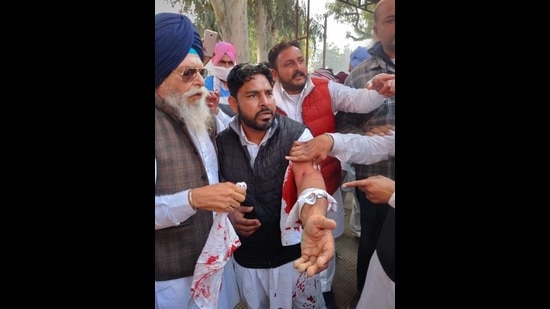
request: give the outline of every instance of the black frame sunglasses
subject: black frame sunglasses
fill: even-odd
[[[194,79],[195,78],[197,73],[199,73],[204,80],[208,74],[208,70],[205,68],[185,68],[183,72],[173,71],[175,73],[181,76],[184,82],[188,82]]]

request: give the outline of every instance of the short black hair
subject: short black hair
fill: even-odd
[[[275,82],[272,75],[269,67],[264,63],[253,64],[251,63],[241,63],[233,67],[229,73],[227,79],[227,85],[230,92],[230,95],[236,98],[239,90],[245,82],[250,80],[252,76],[258,74],[264,74],[273,88]]]

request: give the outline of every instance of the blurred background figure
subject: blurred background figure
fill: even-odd
[[[211,91],[218,91],[220,97],[218,106],[223,115],[217,114],[217,117],[226,125],[234,114],[228,104],[229,90],[227,87],[227,77],[230,70],[236,65],[236,49],[230,42],[221,41],[216,43],[213,56],[211,59],[211,68],[212,74],[206,77],[205,82],[205,87]]]
[[[332,69],[319,68],[315,70],[310,74],[314,77],[324,78],[325,79],[334,81],[338,81],[336,77],[333,73]]]
[[[362,46],[358,46],[350,55],[350,61],[349,65],[348,72],[351,72],[357,65],[370,57],[370,55],[367,48]]]
[[[342,71],[341,71],[336,74],[337,79],[337,83],[338,82],[340,83],[343,84],[348,75],[346,72]]]
[[[395,0],[382,0],[377,3],[373,14],[374,20],[373,33],[377,41],[368,50],[370,57],[356,65],[350,73],[344,84],[354,88],[363,88],[372,77],[382,73],[395,74]],[[381,231],[388,212],[393,207],[386,203],[379,204],[366,198],[364,193],[356,188],[356,197],[359,203],[360,211],[361,233],[359,241],[357,261],[357,279],[358,297],[363,289],[367,275],[368,264],[378,244]],[[395,96],[393,96],[373,112],[363,114],[339,112],[336,116],[336,122],[337,132],[348,133],[366,134],[377,127],[388,125],[395,126]],[[353,164],[357,180],[373,176],[381,175],[395,180],[395,158],[391,159],[368,165],[360,164]],[[351,302],[349,308],[354,309],[357,303]]]

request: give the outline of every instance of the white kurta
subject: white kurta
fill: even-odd
[[[163,281],[155,281],[155,300],[157,309],[199,309],[192,296],[191,288],[193,280],[193,276]],[[188,189],[174,194],[159,196],[155,196],[155,230],[178,225],[197,212],[188,204]],[[226,263],[223,271],[221,288],[218,299],[217,309],[233,309],[240,300],[240,297],[235,276],[232,257]],[[219,182],[218,175],[218,163],[214,147],[206,131],[203,135],[192,138],[201,156],[208,176],[209,184],[215,184]],[[155,161],[155,184],[157,175],[156,160]]]

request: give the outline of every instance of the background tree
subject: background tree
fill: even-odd
[[[247,32],[241,31],[238,29],[249,29],[247,12],[248,6],[248,0],[234,0],[230,1],[218,0],[203,1],[205,0],[194,0],[181,2],[181,0],[168,0],[172,7],[176,7],[180,3],[182,13],[193,16],[194,22],[202,36],[205,29],[210,29],[218,32],[218,40],[228,41],[237,47],[237,58],[237,62],[243,62],[250,58],[249,53],[249,48],[238,48],[240,46],[249,47],[249,37]]]
[[[333,3],[326,4],[327,14],[335,16],[333,17],[338,23],[350,25],[353,27],[354,32],[347,31],[345,37],[350,38],[354,41],[361,41],[373,38],[372,32],[373,20],[373,11],[375,6],[378,1],[371,1],[366,5],[367,10],[360,9],[356,7],[346,4],[337,0]]]
[[[348,72],[349,58],[352,51],[348,44],[342,48],[333,44],[334,43],[329,43],[326,48],[325,55],[325,64],[324,68],[332,68],[334,75],[340,71]],[[313,71],[314,69],[323,68],[323,61],[321,53],[316,53],[310,61],[310,71]]]
[[[304,1],[292,0],[234,0],[230,1],[218,0],[207,1],[203,0],[165,0],[173,7],[180,6],[183,13],[193,18],[201,36],[206,28],[219,32],[219,39],[230,42],[237,47],[237,62],[259,61],[266,61],[269,50],[275,44],[283,39],[294,39],[299,38],[305,51],[305,39],[308,27],[306,5]],[[309,44],[307,48],[310,55],[317,52],[317,43],[322,40],[323,28],[315,19],[310,18],[309,27]]]

